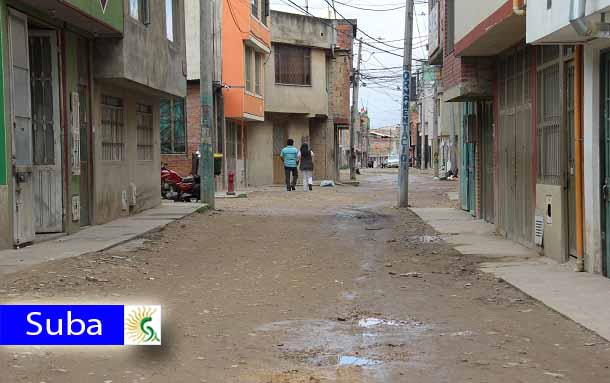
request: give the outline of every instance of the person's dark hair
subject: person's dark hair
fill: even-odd
[[[311,159],[311,152],[307,143],[303,143],[300,149],[301,155],[301,159],[303,160],[307,160]]]
[[[287,145],[289,146],[293,146],[294,144],[294,140],[292,139],[288,139],[287,141]]]

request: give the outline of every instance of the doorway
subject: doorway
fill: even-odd
[[[14,243],[17,247],[33,242],[36,233],[57,233],[63,231],[63,209],[60,115],[59,108],[59,82],[57,34],[54,30],[36,29],[29,25],[27,16],[11,9],[8,16],[10,49],[9,50],[11,98],[11,115],[14,129],[12,147],[15,169],[13,176],[14,192]]]
[[[92,206],[91,197],[92,169],[91,164],[91,145],[90,100],[90,91],[89,80],[90,76],[89,67],[89,48],[88,41],[83,38],[79,38],[78,45],[77,61],[78,69],[78,100],[80,140],[80,227],[91,225],[91,208]]]

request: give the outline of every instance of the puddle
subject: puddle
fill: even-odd
[[[361,319],[357,322],[360,327],[367,328],[371,328],[379,326],[400,326],[405,324],[405,323],[398,321],[392,320],[388,320],[376,318],[364,318],[366,319]]]
[[[440,236],[432,235],[424,235],[422,236],[413,236],[408,239],[409,242],[423,244],[428,244],[437,243],[442,241],[442,239]]]
[[[371,366],[377,366],[383,363],[380,361],[362,357],[359,357],[343,355],[338,357],[337,364],[339,366],[358,366],[362,367]]]

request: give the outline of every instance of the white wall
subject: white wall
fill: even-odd
[[[507,0],[457,0],[455,3],[455,42],[458,42],[470,32],[479,24],[504,4],[505,4]],[[542,2],[542,0],[535,0],[532,2]],[[570,0],[562,0],[566,2]]]
[[[569,22],[570,16],[570,0],[554,0],[550,9],[547,9],[547,2],[540,0],[528,1],[527,8],[527,43],[546,42],[556,42],[582,40],[571,27]],[[586,0],[586,16],[589,16],[596,12],[604,10],[610,6],[610,0]],[[599,16],[596,16],[596,20],[599,20]],[[545,37],[548,41],[544,41]]]
[[[187,80],[200,80],[200,74],[200,9],[198,0],[184,0],[185,14],[185,30],[186,46],[187,76]],[[214,13],[221,16],[214,16],[215,24],[213,25],[215,50],[218,53],[221,49],[221,34],[220,21],[222,17],[223,0],[212,0]],[[222,61],[222,55],[214,54],[215,66],[215,79],[220,79],[220,72]]]

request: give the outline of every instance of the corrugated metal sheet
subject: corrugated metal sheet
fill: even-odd
[[[519,48],[501,58],[499,64],[498,82],[499,86],[498,168],[498,209],[495,213],[498,227],[509,238],[528,243],[533,243],[534,235],[533,225],[535,205],[535,197],[534,178],[532,162],[533,147],[532,138],[532,103],[530,87],[531,65],[532,59],[528,48]]]

